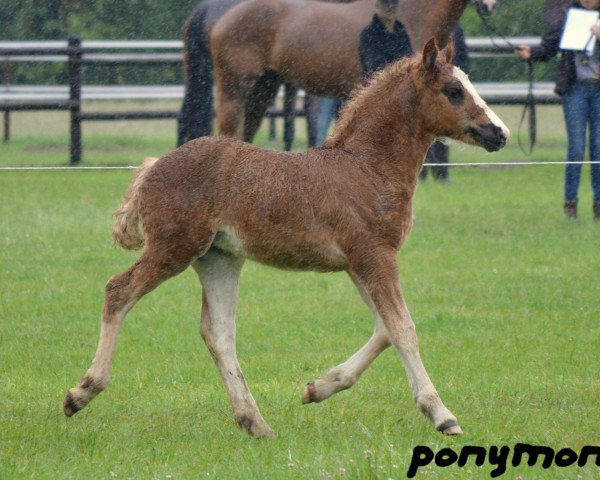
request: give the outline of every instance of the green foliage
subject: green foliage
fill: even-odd
[[[180,39],[183,22],[190,15],[199,0],[174,0],[167,3],[159,0],[129,0],[120,2],[112,0],[55,0],[43,2],[32,0],[19,2],[0,0],[0,40],[65,40],[70,36],[79,36],[85,40],[168,39]],[[89,65],[84,68],[84,80],[86,84],[113,84],[117,83],[142,84],[183,84],[181,65],[162,65],[155,67],[132,65],[109,66],[105,65]],[[67,69],[65,63],[30,63],[24,64],[12,63],[11,68],[11,81],[16,84],[65,84],[67,80]]]
[[[544,0],[498,0],[494,13],[486,19],[503,35],[508,37],[513,36],[538,36],[542,34],[547,27],[542,15]],[[467,36],[487,36],[489,33],[477,14],[476,9],[472,7],[468,7],[462,17],[461,22]]]
[[[113,0],[56,0],[41,2],[34,0],[25,0],[18,2],[7,0],[0,0],[0,40],[30,40],[34,39],[57,40],[64,39],[71,35],[78,35],[85,39],[168,39],[179,38],[183,21],[197,4],[199,0],[173,0],[167,3],[159,0],[129,0],[120,2]]]

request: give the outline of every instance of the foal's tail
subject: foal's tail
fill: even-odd
[[[143,183],[147,173],[158,159],[153,157],[148,157],[135,172],[128,189],[119,207],[113,214],[114,219],[112,229],[114,242],[123,248],[129,250],[133,250],[141,248],[144,244],[144,235],[139,220],[138,205],[139,187]]]
[[[206,5],[200,4],[185,23],[183,28],[185,93],[182,107],[179,117],[178,145],[199,137],[211,135],[214,114],[213,105],[213,78],[212,63],[205,28],[207,9]]]

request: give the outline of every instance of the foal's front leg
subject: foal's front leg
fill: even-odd
[[[420,411],[433,422],[437,430],[447,434],[458,434],[462,433],[455,416],[445,407],[427,373],[420,357],[415,327],[405,302],[400,288],[395,254],[392,250],[384,252],[371,252],[352,261],[351,274],[364,289],[381,317],[390,341],[398,350],[402,358],[415,401]]]
[[[244,260],[213,249],[193,264],[203,286],[203,299],[201,319],[201,334],[221,375],[232,405],[236,421],[247,433],[255,437],[273,436],[275,433],[264,420],[252,395],[249,390],[238,362],[236,351],[236,327],[235,323],[238,289],[238,280]]]

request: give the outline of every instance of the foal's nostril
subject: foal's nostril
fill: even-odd
[[[504,133],[500,127],[496,125],[492,124],[490,126],[493,133],[494,134],[498,136],[503,138],[505,137]]]
[[[508,138],[507,131],[492,123],[488,123],[475,128],[468,128],[465,132],[469,135],[480,145],[489,151],[496,151],[502,148],[506,145]]]
[[[497,131],[497,135],[498,137],[500,142],[505,143],[506,143],[507,139],[505,132],[500,129],[498,133]]]

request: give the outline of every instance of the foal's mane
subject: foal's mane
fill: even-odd
[[[339,119],[332,135],[325,143],[324,147],[337,147],[356,130],[360,119],[363,123],[369,115],[379,115],[383,113],[381,108],[385,103],[385,99],[390,97],[392,91],[397,90],[400,83],[407,83],[412,76],[411,72],[417,69],[421,62],[421,53],[409,57],[405,57],[388,65],[383,69],[373,74],[365,84],[357,86],[351,93],[349,99],[341,110]],[[407,100],[414,93],[412,88],[405,88],[399,89],[406,94]]]

